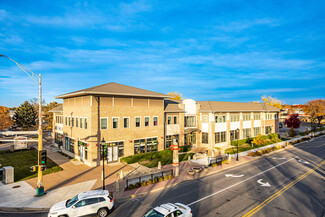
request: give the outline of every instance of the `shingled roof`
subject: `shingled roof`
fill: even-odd
[[[56,98],[67,98],[79,96],[92,95],[106,95],[125,96],[134,96],[143,97],[164,98],[168,98],[171,96],[151,91],[138,88],[112,82],[110,83],[109,83],[93,87],[73,92],[65,94],[55,97]]]
[[[63,111],[63,105],[62,104],[58,106],[49,111],[49,112],[58,113],[62,113]]]
[[[264,103],[248,103],[232,102],[212,101],[197,101],[197,103],[201,105],[200,110],[200,112],[241,112],[262,111],[271,111],[278,112],[281,110],[280,109]]]
[[[183,102],[180,100],[172,100],[168,99],[164,101],[164,108],[165,106],[164,111],[166,113],[185,113],[185,109],[184,111],[181,107],[180,109],[179,103],[180,104]]]

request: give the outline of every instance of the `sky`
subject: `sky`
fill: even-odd
[[[260,101],[263,95],[275,97],[287,104],[302,104],[312,99],[325,98],[325,1],[297,1],[215,0],[158,1],[152,0],[119,1],[23,0],[0,0],[0,54],[8,56],[37,74],[42,74],[43,97],[47,103],[60,100],[54,99],[55,96],[111,82],[119,83],[166,94],[173,91],[181,93],[184,98],[189,98],[199,101],[208,100],[242,102]],[[0,105],[11,107],[20,105],[26,100],[38,97],[38,85],[10,60],[0,57]]]

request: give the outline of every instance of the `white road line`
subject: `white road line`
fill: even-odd
[[[284,164],[290,161],[295,159],[296,158],[291,158],[293,159],[290,159],[277,165],[270,168],[257,174],[246,179],[237,183],[227,187],[214,193],[200,199],[193,202],[189,204],[186,205],[189,206],[190,206],[204,200],[209,198],[213,196],[229,189],[236,186],[253,178],[267,172]]]

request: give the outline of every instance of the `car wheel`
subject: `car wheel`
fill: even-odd
[[[106,208],[102,208],[98,210],[97,216],[100,217],[106,217],[108,214],[108,209]]]

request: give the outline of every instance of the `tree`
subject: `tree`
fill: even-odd
[[[325,115],[325,100],[321,99],[317,99],[319,100],[311,100],[307,102],[303,108],[303,111],[308,115],[309,115],[311,122],[311,126],[313,130],[313,124],[317,119],[318,121],[319,126],[321,121],[324,117]]]
[[[266,104],[268,104],[272,106],[276,107],[280,109],[282,109],[282,105],[281,101],[274,97],[268,96],[269,97],[265,96],[262,96],[261,98],[263,103],[264,102]]]
[[[17,111],[14,116],[14,120],[16,124],[18,127],[22,127],[23,129],[27,129],[36,125],[36,120],[38,116],[37,113],[32,105],[26,101],[24,103],[17,108]]]
[[[291,127],[295,128],[299,128],[301,123],[300,119],[298,118],[299,114],[291,114],[288,119],[285,119],[285,122],[284,122],[286,126],[291,128]]]
[[[47,129],[52,130],[53,114],[52,112],[48,112],[51,110],[56,107],[60,105],[60,104],[56,102],[52,102],[50,103],[45,106],[44,107],[44,116],[45,114],[44,120],[47,121]]]
[[[253,139],[252,143],[258,146],[262,146],[265,145],[266,141],[265,140],[262,136],[261,134],[257,134],[259,135]]]
[[[288,133],[290,137],[293,137],[297,135],[293,127],[291,127]]]
[[[0,131],[4,130],[4,128],[9,128],[12,124],[13,122],[11,118],[10,117],[9,113],[10,109],[4,106],[0,106]]]
[[[33,98],[29,100],[29,103],[34,107],[35,111],[38,111],[39,107],[39,99],[37,98]],[[43,109],[45,104],[46,104],[45,100],[43,98],[42,103],[42,109]]]
[[[182,96],[182,94],[177,92],[170,92],[167,94],[173,97],[169,99],[173,100],[181,100]]]

